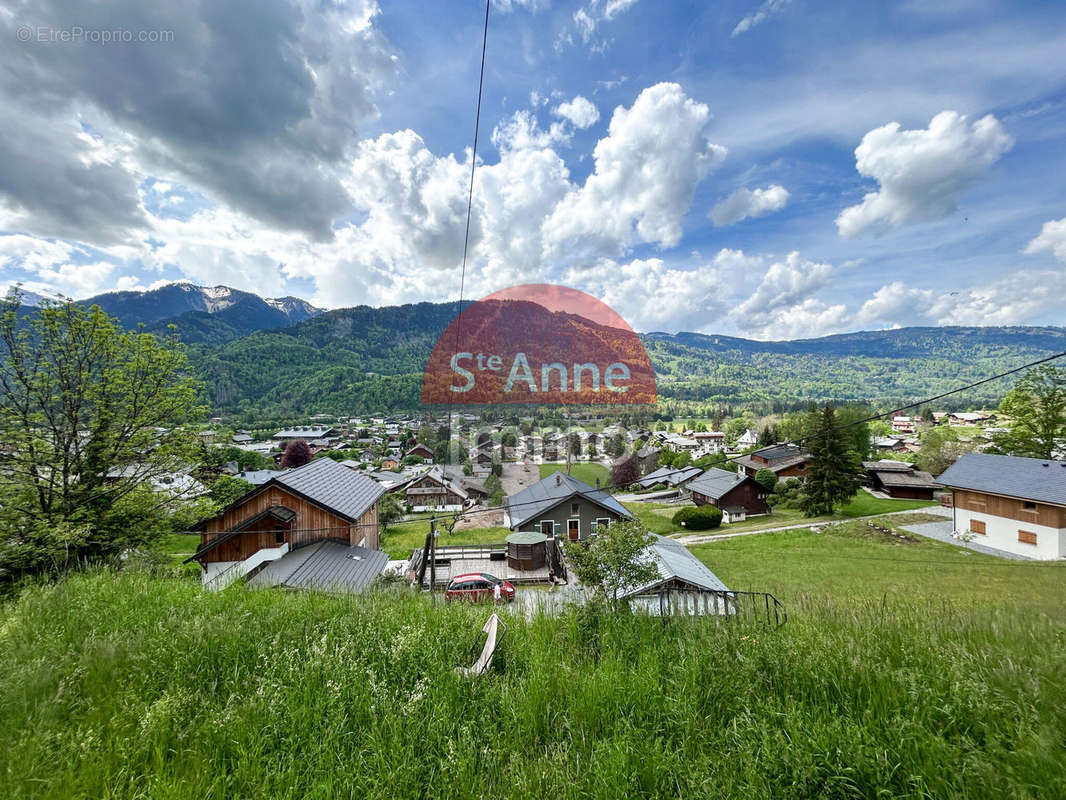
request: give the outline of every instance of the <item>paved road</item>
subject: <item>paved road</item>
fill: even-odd
[[[694,534],[676,537],[677,541],[687,546],[706,543],[721,540],[770,532],[809,528],[844,521],[848,522],[866,520],[886,516],[902,514],[927,513],[943,516],[950,516],[951,510],[936,506],[926,508],[914,509],[851,518],[846,520],[838,520],[827,522],[809,522],[797,524],[713,535],[709,534]],[[943,523],[931,523],[939,525]]]

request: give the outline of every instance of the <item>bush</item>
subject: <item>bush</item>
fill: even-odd
[[[672,521],[676,526],[695,531],[709,530],[719,527],[722,521],[723,513],[718,507],[708,506],[694,506],[681,508],[673,517]]]
[[[769,491],[772,491],[777,483],[777,476],[773,471],[767,468],[761,468],[756,473],[753,479]]]

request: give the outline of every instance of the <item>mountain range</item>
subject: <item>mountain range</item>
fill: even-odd
[[[218,346],[232,340],[255,332],[286,327],[314,317],[323,311],[296,297],[262,298],[254,294],[224,286],[204,287],[188,283],[173,283],[152,290],[108,292],[80,302],[87,306],[96,305],[128,327],[144,324],[148,330],[159,333],[166,332],[172,325],[180,338],[187,343],[204,343]]]
[[[150,291],[108,293],[82,302],[95,303],[129,327],[142,322],[150,331],[165,331],[171,324],[189,347],[191,360],[207,384],[214,410],[247,418],[415,409],[419,404],[422,372],[436,342],[457,314],[455,303],[421,303],[379,308],[364,306],[324,311],[296,298],[267,299],[229,288],[174,284]],[[865,402],[887,407],[934,395],[1066,349],[1066,327],[989,327],[917,327],[851,333],[789,341],[760,341],[714,334],[653,332],[640,335],[656,373],[661,405],[712,408],[748,404],[767,412],[796,408],[813,401]],[[995,405],[1010,386],[1010,381],[996,381],[945,401],[944,407]]]

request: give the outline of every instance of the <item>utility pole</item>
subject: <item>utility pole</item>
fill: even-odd
[[[429,550],[430,576],[430,592],[432,597],[435,590],[436,572],[436,562],[435,553],[437,533],[436,532],[436,517],[430,518],[430,546]]]

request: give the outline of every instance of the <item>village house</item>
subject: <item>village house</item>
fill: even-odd
[[[692,438],[697,442],[697,447],[694,453],[695,457],[720,453],[725,451],[725,436],[724,432],[718,431],[697,431],[692,434]]]
[[[484,485],[470,477],[462,475],[461,468],[436,465],[404,485],[403,490],[406,504],[415,512],[432,510],[451,511],[459,511],[471,506],[488,495]]]
[[[754,447],[758,442],[758,434],[753,430],[748,428],[737,440],[737,447],[741,449],[745,449],[750,447]]]
[[[780,443],[759,449],[737,459],[737,463],[744,473],[753,478],[760,469],[771,469],[779,479],[790,477],[802,478],[806,476],[807,462],[809,455],[806,450],[796,445],[787,443]]]
[[[770,509],[766,501],[768,494],[767,489],[751,477],[741,472],[736,473],[716,468],[710,468],[689,483],[688,487],[693,501],[697,506],[712,505],[723,511],[723,521],[728,523],[740,521],[749,516],[769,513]]]
[[[329,459],[319,459],[299,468],[276,474],[232,503],[218,515],[200,523],[196,529],[201,531],[201,543],[196,553],[187,560],[200,562],[204,585],[219,589],[238,579],[250,577],[267,563],[291,555],[295,557],[301,548],[320,542],[332,542],[345,549],[357,547],[361,550],[375,551],[379,548],[378,501],[385,490],[377,483]]]
[[[996,418],[995,415],[983,412],[953,412],[948,415],[948,424],[951,426],[973,426],[995,422]]]
[[[660,484],[670,488],[680,488],[684,487],[703,472],[699,467],[690,466],[678,468],[662,466],[635,482],[643,489],[650,489]]]
[[[644,559],[655,566],[657,573],[648,583],[624,588],[618,596],[630,600],[631,608],[640,609],[653,615],[662,614],[663,592],[672,601],[684,604],[684,613],[694,615],[730,613],[726,601],[713,597],[709,602],[703,599],[703,593],[729,592],[728,587],[701,561],[686,547],[675,540],[651,533],[652,541],[645,549]]]
[[[990,547],[1035,559],[1052,560],[1066,557],[1066,461],[1058,461],[976,453],[964,455],[936,480],[953,493],[953,530],[975,534],[975,541]]]
[[[934,491],[938,488],[932,475],[917,469],[914,464],[892,460],[883,459],[878,461],[863,461],[867,484],[872,490],[883,493],[892,498],[909,499],[932,500]]]
[[[658,467],[660,448],[653,445],[649,445],[640,449],[634,454],[638,462],[639,467],[642,474],[647,474],[657,469]]]
[[[632,519],[633,515],[605,490],[595,488],[561,471],[553,474],[507,498],[504,524],[514,531],[529,531],[542,533],[551,538],[564,536],[570,540],[586,539],[600,527],[622,519]]]
[[[432,461],[434,457],[434,451],[422,443],[416,442],[413,446],[408,449],[404,455],[407,457],[413,456],[421,458],[426,461]]]
[[[897,433],[912,434],[916,432],[917,420],[909,416],[900,415],[892,418],[891,423],[892,430]]]
[[[330,427],[316,426],[297,426],[295,427],[281,430],[274,434],[272,438],[276,441],[283,444],[291,440],[300,439],[307,441],[318,439],[337,438],[338,434],[336,430]]]

